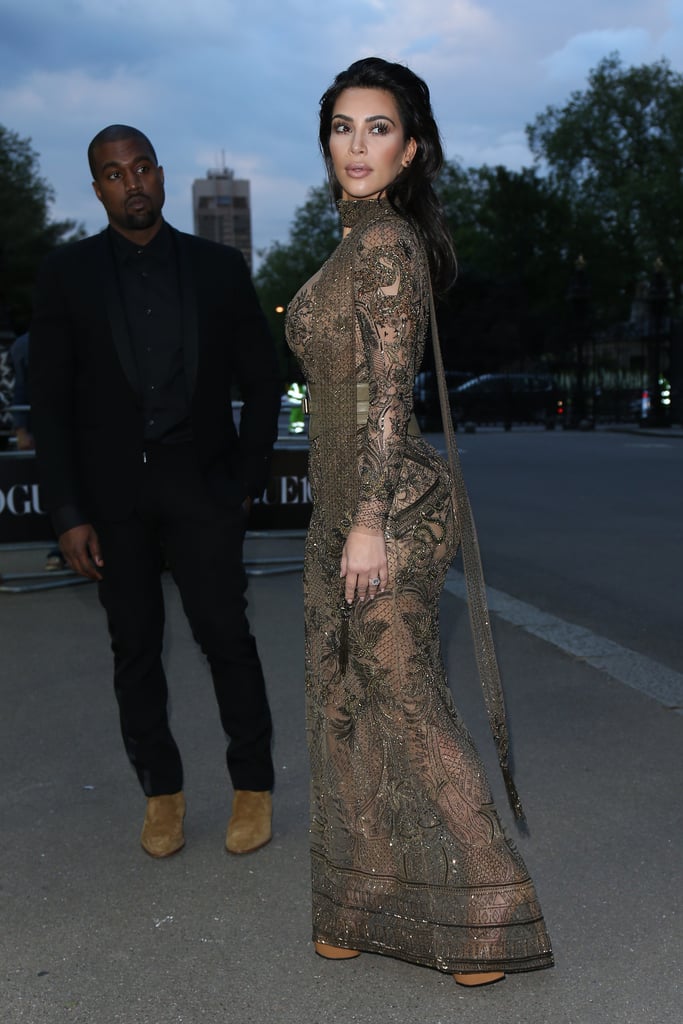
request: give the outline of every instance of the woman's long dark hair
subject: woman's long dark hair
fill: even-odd
[[[437,291],[444,291],[453,284],[456,272],[456,259],[451,235],[441,205],[432,186],[444,162],[442,145],[432,110],[429,89],[425,82],[405,66],[374,57],[358,60],[338,75],[320,100],[320,119],[319,140],[334,198],[340,199],[341,189],[336,177],[330,151],[330,142],[332,115],[336,101],[341,92],[349,88],[367,88],[384,90],[392,95],[397,105],[405,137],[414,139],[417,145],[415,156],[386,190],[386,198],[396,210],[408,218],[418,229],[423,239],[428,257],[433,285]]]

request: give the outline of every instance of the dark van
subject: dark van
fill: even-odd
[[[452,407],[454,423],[467,429],[468,425],[501,424],[509,431],[513,424],[539,424],[550,430],[562,424],[565,408],[565,400],[551,376],[539,374],[512,373],[508,374],[486,374],[468,381],[457,388],[452,398]]]

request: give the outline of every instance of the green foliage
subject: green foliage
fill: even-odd
[[[526,130],[536,166],[516,172],[502,167],[467,169],[448,163],[438,186],[455,239],[461,276],[440,318],[444,319],[447,357],[453,368],[479,371],[522,368],[531,364],[559,368],[570,363],[577,330],[576,262],[584,257],[583,287],[591,291],[581,299],[582,330],[595,332],[628,319],[638,280],[650,274],[657,257],[661,258],[674,295],[679,295],[683,276],[683,210],[679,199],[683,157],[683,78],[664,61],[641,67],[623,68],[618,55],[611,55],[590,73],[586,90],[574,92],[564,107],[549,107]]]
[[[17,332],[25,329],[30,318],[31,294],[37,267],[45,254],[56,244],[82,234],[82,230],[72,221],[54,222],[49,220],[49,209],[54,197],[52,187],[39,175],[38,156],[31,146],[31,141],[0,125],[0,265],[1,299]]]
[[[570,254],[573,223],[570,205],[533,168],[515,172],[501,166],[465,170],[454,164],[446,164],[438,188],[456,243],[460,277],[439,320],[446,340],[447,358],[453,369],[482,372],[528,368],[554,349],[563,347],[558,325],[564,315],[564,294],[571,271]]]
[[[338,244],[341,234],[338,214],[330,198],[327,185],[311,188],[303,205],[296,210],[288,241],[284,244],[277,242],[264,251],[259,252],[261,262],[254,278],[256,288],[277,345],[284,378],[293,380],[299,377],[300,373],[287,348],[284,336],[284,314],[275,312],[277,308],[285,308],[302,285],[316,272]]]
[[[678,295],[683,278],[683,212],[680,201],[681,174],[683,170],[683,76],[671,70],[666,60],[638,67],[624,68],[617,53],[603,59],[589,75],[587,90],[574,92],[564,107],[549,107],[526,129],[530,146],[539,165],[546,167],[549,185],[572,205],[576,223],[574,250],[587,258],[598,306],[614,315],[624,312],[638,278],[660,257]]]

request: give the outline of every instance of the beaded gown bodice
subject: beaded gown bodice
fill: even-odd
[[[313,471],[311,487],[330,528],[343,524],[348,528],[350,516],[357,525],[383,529],[386,524],[400,473],[415,375],[423,354],[428,311],[423,300],[428,280],[426,259],[414,229],[384,201],[345,202],[339,204],[344,227],[352,229],[317,275],[302,288],[289,307],[287,319],[287,338],[312,389],[317,387],[321,461],[326,470],[322,476]],[[367,381],[371,391],[366,429],[359,435],[360,451],[356,450],[356,384]]]

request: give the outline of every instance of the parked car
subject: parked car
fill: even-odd
[[[561,424],[566,406],[564,397],[550,375],[513,373],[509,374],[486,374],[475,378],[459,386],[452,397],[452,409],[455,426],[502,423],[507,431],[514,423],[526,423],[543,425],[547,430]]]
[[[421,430],[426,431],[442,431],[442,421],[436,376],[433,370],[425,370],[417,374],[414,389],[414,411]],[[451,410],[452,415],[454,396],[459,386],[472,378],[472,374],[459,371],[445,370],[445,376]]]

